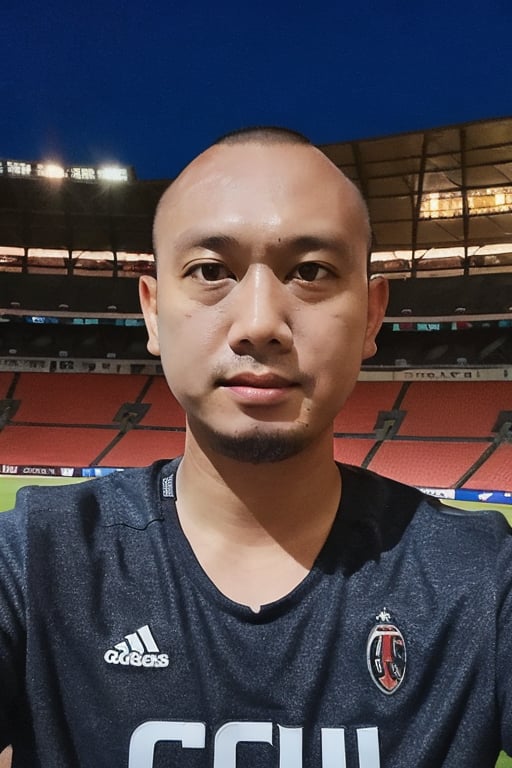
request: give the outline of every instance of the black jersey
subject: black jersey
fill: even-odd
[[[500,745],[512,751],[511,682],[512,623],[510,591],[512,540],[500,514],[453,512],[411,488],[355,468],[341,467],[344,488],[340,508],[327,540],[308,576],[287,596],[254,612],[222,596],[201,568],[181,530],[174,505],[174,463],[160,462],[147,469],[127,471],[75,486],[23,489],[16,511],[0,514],[0,746],[13,742],[17,768],[325,768],[486,768],[494,765]]]

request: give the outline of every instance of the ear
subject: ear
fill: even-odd
[[[157,279],[148,275],[142,275],[139,281],[139,298],[148,334],[147,348],[150,353],[156,356],[160,356],[160,351],[158,331],[157,292]]]
[[[362,359],[366,359],[373,356],[377,350],[375,340],[383,321],[389,298],[389,290],[388,281],[384,278],[380,276],[376,276],[369,279],[367,325],[363,351]]]

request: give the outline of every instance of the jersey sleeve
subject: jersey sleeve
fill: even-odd
[[[497,583],[496,593],[497,599],[497,608],[496,673],[497,701],[500,712],[500,722],[502,747],[508,754],[512,756],[512,534],[509,532],[496,563]]]
[[[24,664],[26,641],[26,605],[24,595],[25,549],[24,514],[23,509],[0,513],[0,750],[11,743],[14,727],[15,713],[18,709],[17,703],[23,694]]]

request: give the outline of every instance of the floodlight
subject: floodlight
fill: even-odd
[[[92,167],[70,167],[68,170],[69,178],[80,181],[96,181],[96,170]]]
[[[6,167],[8,175],[19,176],[27,176],[31,175],[32,169],[30,163],[15,161],[7,160]]]
[[[128,173],[126,168],[115,166],[105,166],[98,169],[97,174],[99,179],[103,181],[108,181],[121,182],[128,181]]]
[[[65,177],[66,173],[64,167],[54,163],[49,163],[45,164],[37,164],[37,175],[43,177],[51,179],[61,179]]]

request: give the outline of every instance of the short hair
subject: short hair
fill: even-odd
[[[309,146],[313,146],[311,140],[303,134],[297,131],[288,128],[277,126],[249,126],[226,133],[214,141],[212,146],[226,144],[228,145],[250,143],[252,142],[264,144],[300,144]]]

